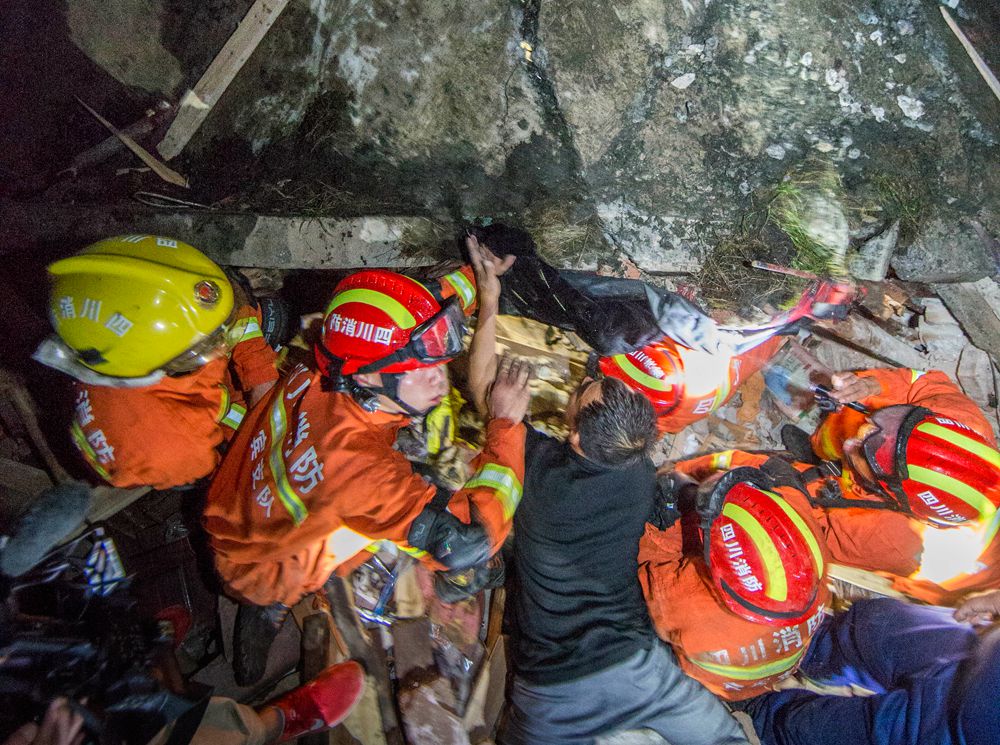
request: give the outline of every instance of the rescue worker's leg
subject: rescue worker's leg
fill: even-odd
[[[920,606],[889,599],[858,600],[845,614],[826,621],[817,633],[800,668],[801,673],[816,681],[832,685],[856,684],[879,694],[905,685],[911,680],[935,677],[940,674],[949,674],[954,667],[969,657],[976,646],[977,637],[970,625],[957,623],[952,617],[953,610],[931,606]]]
[[[921,745],[945,745],[950,742],[947,724],[947,699],[951,679],[926,681],[888,693],[865,697],[845,697],[794,690],[765,694],[745,703],[745,711],[752,717],[755,730],[763,745]]]
[[[839,743],[947,743],[949,695],[956,676],[976,650],[977,636],[970,626],[953,621],[950,609],[918,606],[887,599],[857,601],[847,613],[825,622],[815,636],[799,671],[809,678],[830,685],[857,685],[872,691],[877,695],[853,697],[829,696],[794,690],[764,695],[744,704],[763,742],[784,745]]]
[[[640,652],[623,662],[577,680],[551,685],[534,685],[516,678],[511,692],[508,719],[498,741],[503,745],[589,745],[600,735],[624,730],[650,728],[668,738],[672,745],[727,745],[747,742],[740,728],[721,702],[695,681],[682,673],[669,649],[657,641],[651,649]]]
[[[289,607],[280,603],[274,603],[268,606],[241,604],[238,609],[235,622],[233,645],[233,669],[236,683],[241,686],[251,686],[263,677],[266,668],[269,651],[289,612]]]

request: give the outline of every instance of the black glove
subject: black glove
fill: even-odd
[[[665,530],[672,526],[681,516],[677,503],[681,486],[676,478],[672,473],[657,476],[657,493],[651,514],[647,520],[659,530]]]
[[[449,512],[437,508],[433,505],[428,505],[414,520],[410,527],[407,538],[408,543],[415,548],[426,551],[449,569],[466,569],[473,566],[486,563],[490,556],[490,542],[483,527],[475,523],[464,523]]]
[[[443,602],[451,604],[473,597],[483,590],[503,586],[505,579],[505,565],[501,557],[498,553],[488,563],[461,570],[439,571],[435,573],[434,584],[435,593]]]

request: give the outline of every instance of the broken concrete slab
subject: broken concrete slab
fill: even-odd
[[[1000,285],[992,279],[985,278],[971,283],[937,284],[932,286],[936,294],[941,298],[958,321],[974,345],[984,350],[1000,350]]]
[[[848,268],[851,275],[858,279],[878,282],[884,280],[889,268],[891,258],[899,237],[900,221],[896,220],[887,229],[865,241],[857,252],[850,254],[848,261]]]
[[[165,212],[126,207],[93,209],[76,206],[59,206],[2,201],[0,205],[0,241],[7,251],[40,243],[65,246],[66,254],[97,240],[118,234],[152,233],[174,237],[194,245],[220,264],[238,266],[290,269],[330,269],[372,266],[385,267],[425,266],[447,257],[444,251],[414,250],[413,246],[440,246],[442,233],[438,224],[424,217],[382,216],[347,218],[282,217],[210,211]]]
[[[958,215],[940,213],[928,221],[904,253],[895,255],[890,263],[897,276],[904,281],[935,283],[945,283],[974,281],[997,274],[997,268],[991,255],[979,234],[970,222]]]

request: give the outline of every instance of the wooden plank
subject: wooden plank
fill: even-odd
[[[366,669],[368,684],[363,700],[356,710],[358,717],[366,713],[377,713],[380,717],[380,733],[374,731],[374,722],[364,722],[369,735],[359,738],[367,745],[379,733],[389,745],[404,745],[392,693],[392,687],[383,655],[376,651],[367,631],[362,627],[350,595],[350,582],[340,577],[332,576],[325,586],[326,593],[336,628],[345,642],[352,658],[360,661]],[[364,704],[370,693],[378,703],[374,712]],[[350,716],[346,723],[354,735],[359,734],[351,726]]]
[[[111,132],[128,148],[158,175],[162,179],[169,183],[186,188],[188,187],[187,179],[158,160],[147,150],[137,143],[134,139],[117,128],[95,110],[77,97],[78,102],[104,126]]]
[[[982,77],[997,98],[1000,99],[1000,82],[968,39],[955,22],[946,8],[942,5],[940,9],[948,25],[965,49],[968,55]]]
[[[81,172],[101,163],[125,148],[124,144],[118,136],[112,135],[99,143],[75,156],[67,167],[56,174],[57,178],[65,176],[75,177]],[[155,110],[151,110],[145,118],[123,129],[122,133],[134,139],[143,137],[151,133],[164,123],[173,110],[173,106],[162,101]]]
[[[302,660],[301,683],[304,685],[313,679],[330,664],[330,635],[329,616],[323,612],[317,612],[305,617],[302,623]],[[327,732],[307,734],[300,739],[301,745],[328,745],[330,738]]]
[[[188,91],[180,103],[178,113],[157,149],[160,155],[168,161],[179,154],[202,124],[244,64],[248,60],[287,4],[289,0],[257,0],[192,90]]]

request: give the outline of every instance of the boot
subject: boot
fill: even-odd
[[[810,435],[797,426],[790,424],[786,424],[781,428],[780,435],[784,448],[794,457],[796,461],[813,465],[818,465],[822,462],[813,452]]]
[[[249,604],[241,604],[238,609],[235,621],[233,648],[234,655],[233,664],[234,675],[237,685],[244,687],[255,684],[263,677],[266,667],[269,651],[289,612],[289,607],[279,603],[274,603],[268,606],[260,606]]]
[[[267,704],[278,709],[283,713],[283,728],[278,743],[285,742],[305,734],[321,732],[333,728],[344,720],[360,699],[364,689],[365,675],[361,666],[355,660],[329,666],[308,683]]]

